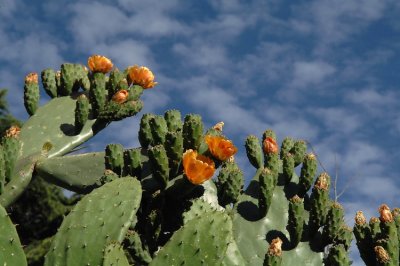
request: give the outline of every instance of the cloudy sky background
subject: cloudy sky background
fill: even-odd
[[[368,219],[377,213],[378,205],[384,202],[392,207],[400,206],[399,192],[400,166],[400,77],[398,73],[400,68],[400,3],[394,0],[280,1],[276,0],[254,1],[224,0],[196,1],[139,1],[133,0],[105,1],[38,1],[0,0],[0,87],[9,89],[8,98],[12,113],[19,118],[27,119],[22,102],[23,80],[27,73],[50,67],[57,69],[63,62],[84,63],[91,54],[105,54],[121,69],[133,64],[146,65],[154,71],[159,85],[144,94],[145,109],[141,113],[150,112],[160,114],[171,108],[180,109],[182,113],[201,113],[207,127],[224,120],[224,131],[240,148],[237,158],[247,177],[251,177],[253,171],[245,156],[243,145],[245,137],[249,134],[261,135],[266,128],[273,128],[281,141],[286,136],[305,139],[311,143],[325,169],[333,176],[338,175],[338,192],[347,187],[340,200],[346,208],[348,224],[353,225],[352,218],[357,210],[364,210]],[[102,150],[107,142],[121,143],[128,147],[136,146],[139,116],[113,125],[88,145],[90,150]]]

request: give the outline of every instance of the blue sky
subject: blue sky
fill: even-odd
[[[107,55],[121,69],[133,64],[146,65],[154,71],[159,86],[146,91],[144,97],[145,107],[143,111],[161,114],[167,109],[178,108],[183,113],[200,113],[209,127],[220,121],[225,121],[225,134],[231,138],[240,149],[236,158],[249,179],[254,171],[245,157],[243,146],[245,137],[249,134],[261,135],[266,128],[273,128],[281,141],[286,136],[305,139],[311,142],[324,168],[333,176],[338,172],[338,191],[349,185],[340,199],[347,211],[347,222],[352,225],[356,210],[364,210],[368,219],[377,213],[378,205],[384,202],[392,207],[399,206],[400,147],[400,52],[400,3],[394,0],[280,1],[275,0],[255,1],[224,0],[204,1],[140,1],[132,0],[104,1],[40,1],[0,0],[0,87],[8,88],[12,114],[22,119],[26,119],[22,102],[23,80],[26,74],[33,71],[38,72],[47,67],[58,68],[64,62],[85,63],[89,55],[96,54]],[[89,144],[90,150],[102,150],[107,142],[119,142],[128,147],[137,146],[138,117],[115,124]]]

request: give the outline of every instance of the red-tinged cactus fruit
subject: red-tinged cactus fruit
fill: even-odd
[[[374,249],[376,257],[378,263],[385,264],[390,262],[390,257],[387,251],[381,246],[375,246]]]
[[[127,100],[129,96],[129,92],[126,90],[120,90],[118,91],[113,95],[111,100],[117,103],[121,104],[127,101]]]
[[[151,70],[149,68],[142,66],[140,67],[136,65],[133,66],[128,68],[128,75],[132,84],[141,86],[145,89],[153,88],[157,83],[158,82],[154,82],[155,77]]]
[[[275,140],[271,137],[266,137],[263,142],[263,149],[265,154],[277,154],[278,152],[278,146]]]
[[[318,189],[328,191],[329,189],[330,183],[330,179],[329,175],[325,172],[318,177],[318,178],[314,187]]]
[[[104,56],[98,55],[94,55],[90,57],[89,57],[87,62],[89,69],[93,72],[100,72],[105,74],[106,73],[110,72],[113,67],[113,64],[111,60]]]
[[[193,184],[197,185],[201,184],[210,179],[213,175],[215,171],[215,166],[213,161],[209,158],[203,155],[199,155],[195,150],[190,149],[185,151],[183,155],[183,164],[184,172],[188,180]]]
[[[378,210],[380,214],[380,218],[379,216],[380,221],[385,223],[386,222],[393,222],[393,217],[389,207],[385,204],[382,204],[379,208]]]
[[[38,74],[36,73],[29,73],[25,78],[25,83],[33,83],[38,84]]]
[[[218,131],[222,131],[223,130],[224,122],[220,121],[222,122],[219,122],[213,126],[213,130],[214,129]]]
[[[19,135],[21,130],[20,127],[13,125],[15,126],[12,126],[8,129],[6,131],[4,136],[7,138],[17,138]]]
[[[283,241],[278,237],[274,239],[273,239],[268,249],[268,253],[273,256],[281,256],[282,254],[282,245]]]
[[[362,211],[357,211],[356,213],[355,220],[355,224],[360,225],[365,225],[366,223],[366,219]]]
[[[212,155],[212,156],[221,161],[225,161],[230,157],[237,153],[237,149],[232,142],[232,141],[219,136],[217,136],[207,135],[206,137],[205,135],[205,140]]]

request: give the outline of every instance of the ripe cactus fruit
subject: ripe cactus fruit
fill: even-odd
[[[381,266],[385,266],[396,265],[391,262],[391,259],[389,255],[385,249],[384,247],[380,246],[375,246],[375,248],[374,249],[377,260],[376,261],[377,264],[375,264]]]
[[[19,237],[16,230],[5,209],[0,205],[0,265],[20,265],[22,266],[27,265],[25,254],[22,248]]]
[[[38,80],[38,74],[36,73],[30,73],[25,77],[24,90],[24,104],[27,111],[29,115],[31,115],[35,114],[39,104],[39,97],[40,99]]]
[[[189,114],[185,116],[184,121],[183,127],[184,149],[187,150],[189,149],[198,150],[200,146],[201,140],[202,142],[203,128],[203,124],[200,116],[195,114]]]
[[[49,68],[44,70],[41,72],[41,75],[43,87],[46,93],[52,98],[58,97],[57,96],[57,90],[58,90],[57,86],[56,77],[56,73],[53,69]]]
[[[303,233],[304,217],[305,210],[304,209],[304,204],[303,199],[296,195],[289,200],[288,221],[288,229],[287,227],[290,237],[290,242],[292,247],[296,247],[300,241]]]
[[[88,119],[90,106],[89,101],[85,94],[81,94],[77,99],[76,103],[75,114],[75,130],[76,134],[79,134],[86,123]]]
[[[45,265],[98,265],[102,264],[103,258],[103,252],[109,243],[116,241],[121,243],[125,236],[129,226],[135,218],[135,215],[140,203],[142,191],[141,190],[140,182],[131,177],[119,178],[93,191],[81,200],[64,220],[58,232],[52,242],[50,249],[45,258]]]
[[[122,145],[120,144],[109,144],[106,146],[105,153],[105,168],[111,170],[120,176],[122,175],[122,172],[124,168],[124,149]]]
[[[249,135],[246,139],[245,143],[246,153],[249,161],[256,169],[263,167],[263,157],[262,148],[260,144],[259,140],[256,136],[252,135]]]

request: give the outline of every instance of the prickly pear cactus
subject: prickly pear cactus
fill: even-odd
[[[329,198],[330,178],[328,173],[318,173],[316,154],[307,152],[307,141],[286,137],[279,148],[276,134],[270,129],[259,136],[249,135],[244,142],[249,163],[254,167],[253,176],[248,186],[244,188],[244,175],[233,157],[238,150],[232,141],[223,134],[223,121],[205,131],[201,116],[196,114],[183,115],[177,110],[169,110],[162,114],[142,114],[138,136],[140,147],[127,147],[114,143],[106,145],[102,152],[68,155],[112,122],[137,114],[143,106],[140,97],[144,91],[155,86],[154,75],[147,67],[132,66],[123,71],[114,68],[111,59],[96,54],[88,59],[88,69],[84,65],[65,63],[58,72],[47,68],[41,74],[43,88],[52,99],[43,106],[39,106],[37,74],[29,74],[25,80],[24,94],[25,106],[31,116],[21,129],[12,127],[2,139],[0,147],[0,203],[7,208],[27,188],[32,178],[40,177],[49,182],[78,193],[86,194],[67,215],[57,233],[47,239],[45,265],[324,265],[351,265],[348,252],[352,239],[352,230],[345,225],[343,206]],[[399,265],[400,214],[399,210],[391,212],[387,206],[380,206],[380,219],[372,219],[369,226],[359,213],[353,230],[362,259],[369,265]],[[8,236],[0,245],[4,261],[13,261],[12,254],[22,253],[20,245],[11,246]],[[9,220],[4,216],[0,228],[9,228],[13,239],[18,239]],[[25,265],[21,254],[19,265]]]

